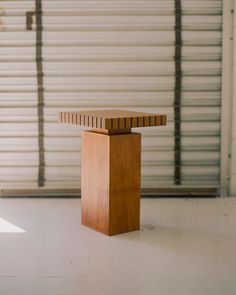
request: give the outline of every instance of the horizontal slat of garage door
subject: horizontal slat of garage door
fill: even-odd
[[[175,49],[175,8],[174,1],[143,0],[129,1],[118,0],[114,1],[55,1],[43,0],[43,48],[44,96],[45,106],[44,110],[45,158],[45,188],[78,188],[80,184],[80,130],[74,126],[57,125],[57,113],[62,111],[113,108],[162,113],[168,114],[168,127],[143,129],[142,176],[142,188],[168,187],[174,184],[174,109],[175,67],[174,59]],[[182,114],[181,135],[182,139],[181,156],[182,185],[193,186],[218,186],[219,178],[220,96],[221,54],[221,1],[200,1],[184,0],[182,4],[182,36],[183,40],[182,55]],[[1,17],[2,25],[0,55],[1,66],[0,71],[0,141],[0,175],[2,188],[11,188],[13,184],[17,188],[37,188],[38,164],[37,73],[35,59],[35,18],[31,31],[27,31],[25,25],[25,11],[35,11],[34,1],[2,1],[1,5],[3,12]]]

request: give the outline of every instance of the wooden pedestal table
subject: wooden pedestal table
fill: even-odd
[[[82,216],[82,224],[108,235],[112,235],[131,231],[138,230],[140,225],[140,194],[141,162],[141,134],[131,132],[131,128],[157,126],[166,125],[166,116],[146,113],[133,112],[120,110],[101,110],[97,111],[73,112],[61,112],[58,120],[62,123],[67,123],[90,127],[92,131],[82,131],[82,154],[81,163],[82,167],[81,176]]]

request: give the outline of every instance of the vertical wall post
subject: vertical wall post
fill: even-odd
[[[182,13],[181,0],[175,0],[175,85],[174,104],[175,136],[175,184],[180,186],[181,182],[181,101],[182,79],[182,64],[181,60],[182,56]]]
[[[40,187],[44,186],[45,178],[45,166],[44,143],[44,97],[43,80],[43,76],[42,53],[42,29],[43,31],[42,22],[42,5],[41,0],[35,0],[35,4],[36,10],[35,14],[36,16],[36,63],[37,71],[38,103],[38,132],[39,154],[39,159],[38,182],[38,186]]]

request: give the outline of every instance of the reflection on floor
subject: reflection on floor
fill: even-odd
[[[11,227],[12,231],[0,231],[0,295],[7,295],[114,295],[190,295],[236,295],[236,198],[224,198],[220,199],[148,199],[142,200],[141,231],[108,237],[80,225],[80,200],[76,199],[0,199],[0,222]]]

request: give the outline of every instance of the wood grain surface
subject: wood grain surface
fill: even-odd
[[[110,136],[110,208],[109,213],[110,235],[122,233],[131,231],[138,230],[140,225],[140,190],[141,168],[141,134],[135,133],[115,136]]]
[[[141,135],[137,133],[114,135],[109,135],[86,131],[82,133],[82,186],[81,190],[82,196],[82,224],[108,235],[112,235],[131,231],[139,229],[140,219],[140,199],[141,143]]]
[[[127,111],[123,110],[99,110],[97,111],[71,112],[61,112],[59,115],[59,122],[73,124],[90,127],[90,128],[107,130],[128,129],[140,127],[161,126],[166,124],[167,120],[167,116],[165,115],[147,113]]]
[[[82,215],[82,224],[94,229],[105,234],[109,235],[109,172],[110,174],[109,160],[110,150],[109,143],[109,136],[97,133],[87,132],[82,132],[82,147],[81,170],[81,193]]]

